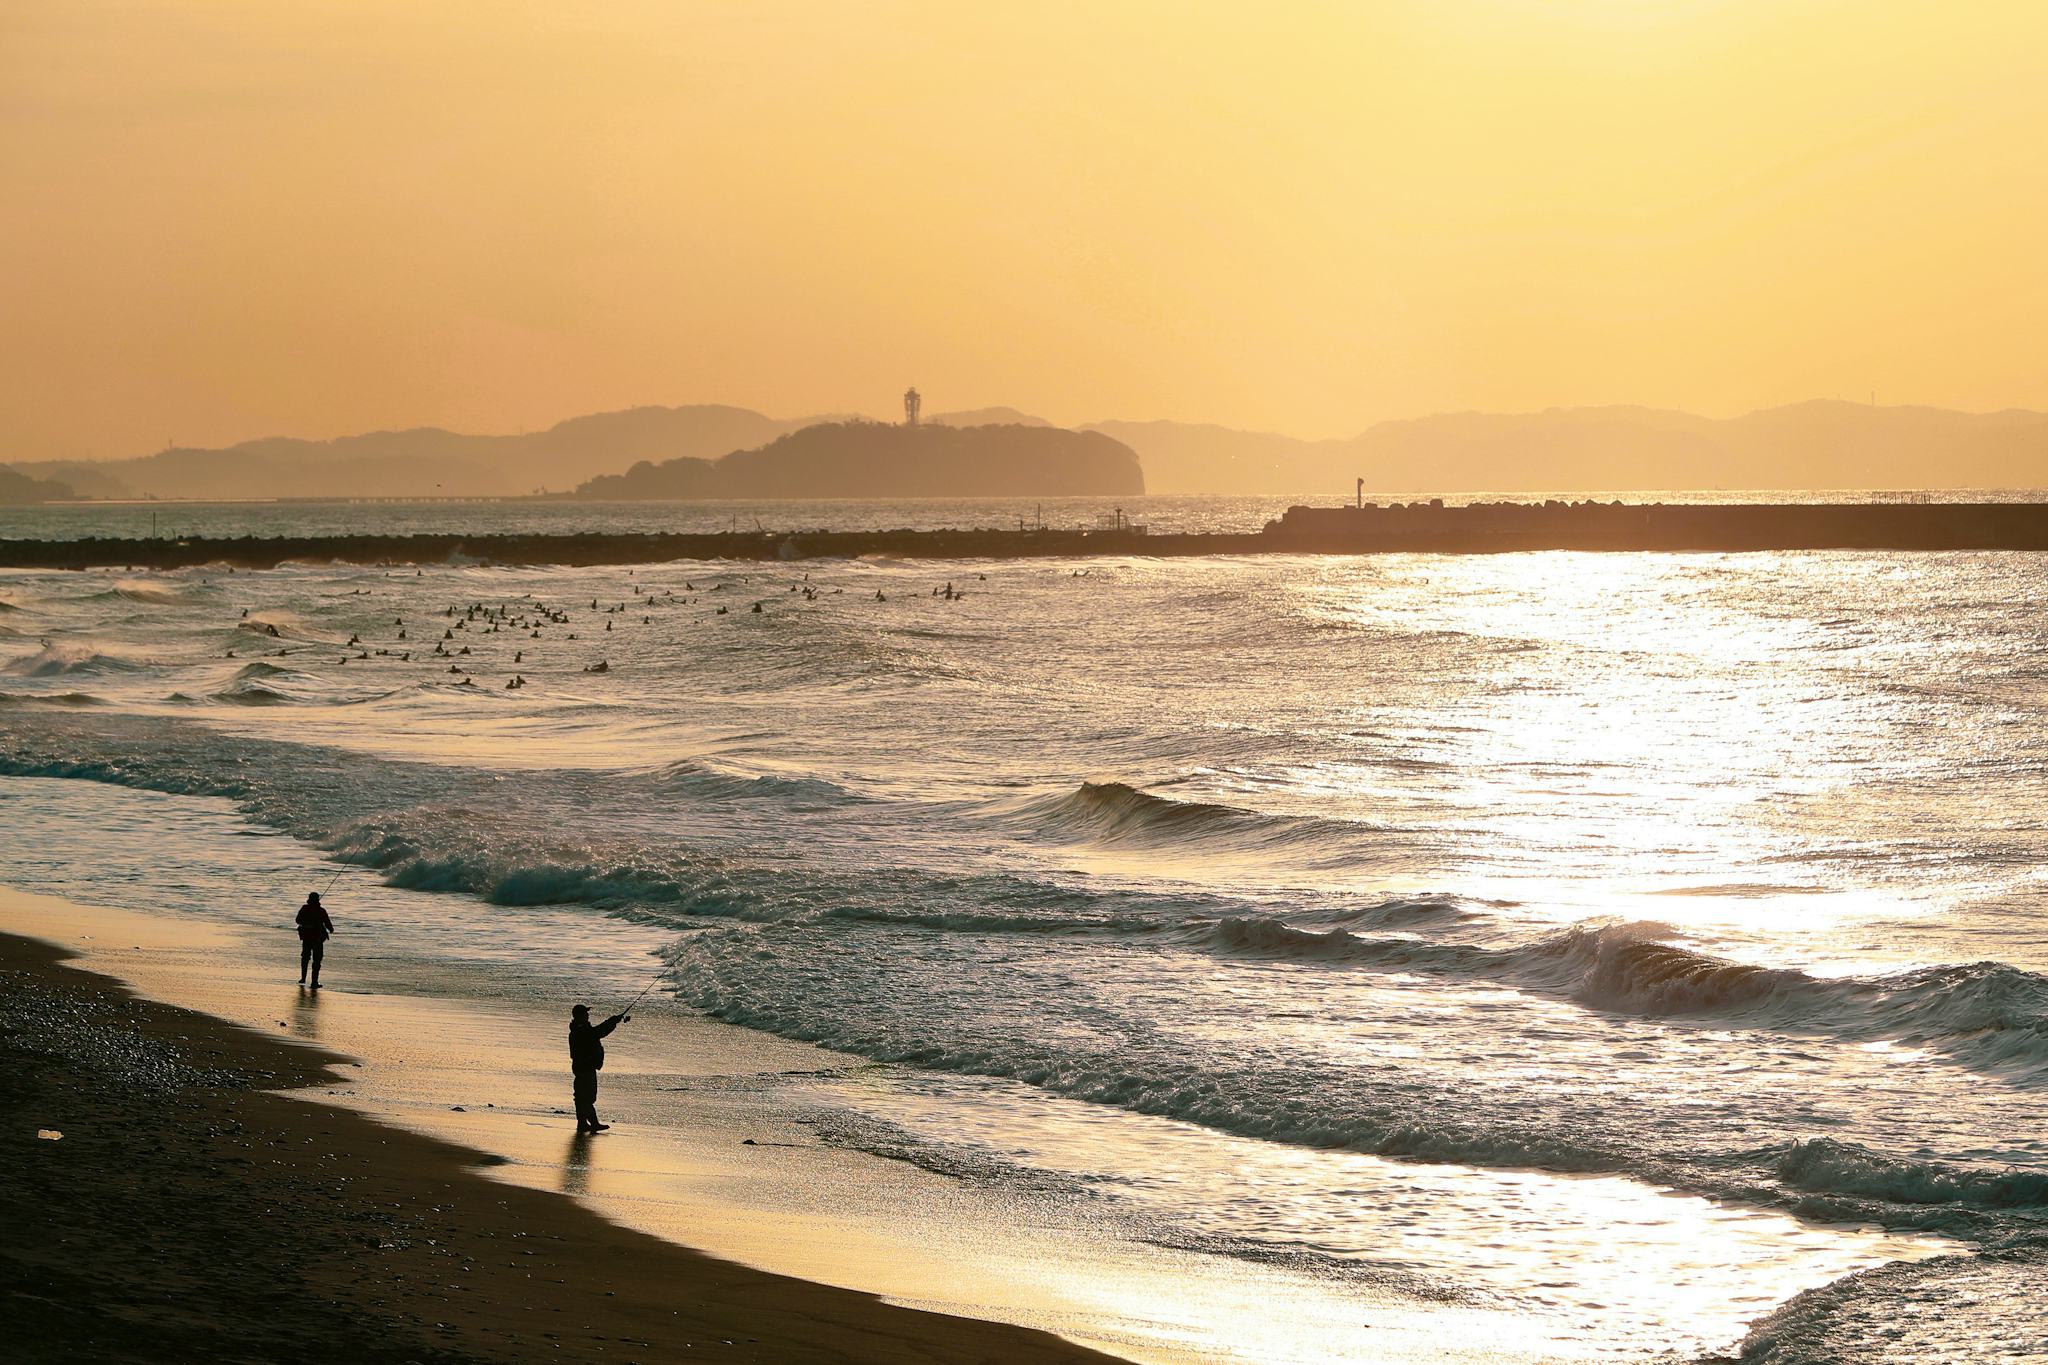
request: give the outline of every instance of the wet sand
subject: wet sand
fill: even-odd
[[[292,1090],[338,1082],[345,1058],[264,1037],[209,1016],[137,998],[113,980],[64,965],[60,950],[32,939],[0,934],[0,1312],[9,1360],[139,1361],[353,1359],[371,1362],[547,1359],[599,1362],[710,1358],[740,1361],[1078,1361],[1107,1359],[1042,1332],[890,1305],[874,1297],[740,1267],[613,1224],[568,1198],[483,1178],[479,1153],[293,1095]]]
[[[1390,1365],[1451,1361],[1527,1365],[1554,1355],[1515,1313],[1409,1294],[1400,1283],[1332,1282],[1313,1272],[1162,1244],[1138,1221],[1086,1193],[1023,1192],[830,1140],[816,1127],[818,1086],[861,1092],[894,1084],[858,1059],[719,1022],[653,992],[610,1042],[599,1110],[617,1127],[595,1140],[574,1136],[564,1055],[565,994],[561,978],[537,976],[519,955],[484,954],[494,913],[455,897],[437,903],[432,953],[407,924],[419,911],[412,898],[352,872],[334,894],[342,932],[329,947],[326,991],[295,987],[297,944],[288,915],[194,902],[171,863],[150,912],[84,903],[0,885],[0,931],[55,945],[135,995],[198,1012],[188,1017],[297,1056],[316,1054],[289,1097],[329,1128],[328,1108],[370,1125],[380,1149],[402,1133],[441,1143],[491,1187],[517,1186],[655,1240],[762,1272],[779,1284],[835,1286],[870,1304],[1030,1329],[1039,1343],[1073,1342],[1147,1365],[1327,1365],[1338,1360]],[[624,920],[575,914],[575,976],[659,950],[670,934]],[[600,1014],[623,1004],[645,979],[635,963],[615,1000],[594,999]]]

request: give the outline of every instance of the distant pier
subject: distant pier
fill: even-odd
[[[982,530],[754,531],[699,534],[451,534],[143,539],[0,540],[0,567],[67,569],[118,567],[166,569],[218,564],[265,569],[288,561],[404,565],[459,563],[592,565],[696,560],[797,561],[838,558],[996,559],[1273,554],[1490,553],[1543,550],[1664,552],[2048,550],[2048,503],[1639,504],[1550,501],[1445,506],[1438,502],[1292,509],[1257,533],[1146,534],[1141,528]]]

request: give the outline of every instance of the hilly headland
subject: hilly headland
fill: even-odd
[[[35,478],[0,464],[0,506],[18,506],[73,499],[78,495],[70,486],[53,480]]]
[[[1127,445],[1105,434],[1018,423],[993,425],[893,424],[858,420],[811,425],[760,447],[711,460],[687,458],[639,463],[622,475],[593,478],[575,490],[578,497],[603,500],[650,499],[912,497],[1121,496],[1142,494],[1146,488],[1138,457]]]

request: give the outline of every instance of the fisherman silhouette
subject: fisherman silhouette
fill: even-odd
[[[333,923],[321,902],[320,892],[310,893],[306,902],[296,914],[297,931],[302,942],[300,984],[307,984],[309,966],[311,974],[310,988],[319,990],[319,979],[324,953],[324,941],[334,933]]]
[[[579,1134],[606,1131],[611,1126],[600,1121],[594,1108],[598,1084],[598,1073],[604,1065],[604,1048],[601,1040],[621,1023],[630,1021],[630,1015],[615,1015],[596,1025],[590,1024],[588,1006],[580,1004],[573,1007],[568,1036]]]

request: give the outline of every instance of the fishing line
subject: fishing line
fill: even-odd
[[[630,1014],[632,1009],[636,1006],[671,969],[669,965],[664,964],[642,990],[624,1009],[619,1012],[621,1016]]]

